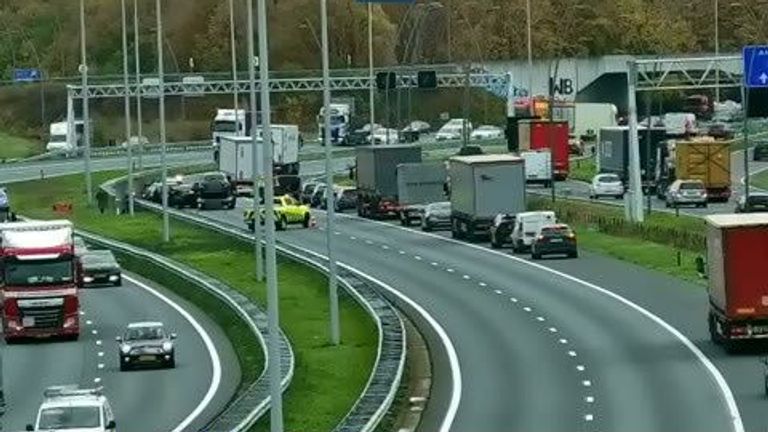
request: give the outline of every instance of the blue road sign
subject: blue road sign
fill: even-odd
[[[25,69],[14,69],[13,74],[13,80],[16,82],[34,82],[42,80],[42,73],[39,69],[31,68]]]
[[[744,85],[748,88],[768,88],[768,46],[746,46],[743,48],[744,76]]]

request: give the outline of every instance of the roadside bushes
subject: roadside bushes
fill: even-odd
[[[705,221],[687,216],[676,216],[669,214],[652,213],[642,224],[625,221],[623,208],[596,203],[571,201],[560,198],[554,204],[548,198],[534,197],[529,197],[528,206],[530,211],[547,210],[555,211],[559,220],[574,225],[587,227],[606,234],[630,238],[635,238],[690,251],[703,253],[706,249]]]

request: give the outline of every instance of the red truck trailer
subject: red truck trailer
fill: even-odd
[[[81,267],[75,253],[72,223],[66,220],[7,223],[0,224],[0,265],[3,283],[0,293],[2,302],[2,320],[5,341],[10,342],[25,338],[60,337],[73,340],[79,337],[79,292]]]
[[[727,214],[707,216],[708,289],[710,309],[708,320],[711,339],[729,351],[734,348],[735,342],[768,338],[768,250],[768,213],[752,213],[750,214]]]
[[[567,121],[531,120],[526,120],[519,123],[518,128],[520,151],[550,149],[552,149],[554,160],[554,176],[555,180],[564,180],[568,177],[570,168],[569,141],[569,125]]]

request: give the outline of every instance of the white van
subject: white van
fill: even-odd
[[[541,184],[545,187],[551,187],[552,183],[552,176],[551,153],[547,150],[542,151],[529,151],[521,152],[520,155],[525,161],[526,184],[537,183]]]
[[[518,253],[528,251],[535,239],[536,233],[540,230],[542,226],[551,225],[556,223],[556,216],[554,211],[537,211],[520,213],[516,215],[514,228],[511,236],[511,240],[513,245],[513,250]]]
[[[74,122],[75,130],[70,133],[68,122],[59,122],[51,123],[49,127],[49,138],[46,147],[46,152],[57,153],[69,157],[77,154],[81,145],[84,123],[81,119]]]

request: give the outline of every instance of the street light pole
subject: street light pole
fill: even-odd
[[[235,15],[234,0],[229,0],[230,28],[231,59],[232,67],[232,72],[234,87],[233,97],[234,101],[233,105],[235,113],[236,135],[241,136],[246,132],[240,129],[239,116],[239,95],[237,71],[237,56],[236,49],[235,26]],[[243,118],[245,124],[245,117],[244,119]]]
[[[261,217],[261,207],[259,190],[262,177],[262,170],[263,162],[259,155],[257,140],[258,110],[256,90],[256,78],[255,74],[256,60],[254,43],[253,0],[247,0],[247,27],[248,35],[247,42],[250,91],[251,131],[245,131],[251,136],[252,142],[252,169],[253,191],[254,231],[254,251],[256,262],[256,277],[258,282],[262,282],[264,279],[263,259],[262,254],[263,249],[261,244],[263,235],[260,220],[255,219]],[[266,131],[262,131],[262,142],[266,139]],[[262,105],[262,117],[266,114]]]
[[[158,65],[159,95],[159,123],[160,133],[161,155],[162,200],[163,216],[163,242],[170,242],[170,234],[168,206],[168,183],[167,179],[168,173],[166,155],[167,148],[166,143],[165,102],[165,97],[163,41],[162,0],[156,0],[157,49]]]
[[[281,372],[278,304],[279,300],[277,280],[276,251],[273,175],[273,160],[274,146],[272,141],[269,75],[269,63],[267,21],[267,14],[265,0],[258,0],[258,15],[259,59],[262,118],[262,144],[264,148],[264,156],[263,161],[265,177],[265,216],[266,238],[266,264],[268,308],[269,360],[268,364],[271,401],[270,414],[270,428],[272,432],[283,432],[283,415],[281,390]],[[326,151],[331,147],[326,146]]]
[[[369,92],[370,130],[371,136],[373,133],[373,125],[375,122],[375,93],[374,70],[373,36],[373,9],[372,2],[368,2],[367,9],[368,7],[368,45],[369,67],[369,79],[370,83]],[[329,132],[329,129],[325,130]]]
[[[532,25],[531,4],[531,0],[526,0],[526,16],[527,38],[528,75],[528,84],[529,112],[530,116],[534,116],[535,112],[533,100],[533,71],[532,48]]]
[[[85,6],[84,0],[80,0],[80,20],[81,42],[81,61],[80,70],[82,78],[83,97],[82,100],[82,113],[84,125],[84,166],[86,187],[87,201],[88,206],[92,206],[93,200],[92,179],[90,159],[91,153],[91,132],[89,112],[89,99],[88,72],[86,48]]]
[[[137,146],[138,152],[138,169],[143,170],[143,132],[142,105],[140,61],[139,19],[137,0],[133,0],[134,10],[134,32],[135,68],[137,89],[136,93],[137,113],[137,124],[138,142]]]
[[[127,32],[126,0],[121,0],[122,34],[123,64],[123,78],[125,90],[124,102],[127,151],[128,175],[128,209],[130,215],[134,215],[133,159],[131,137],[131,121],[130,98],[128,89],[129,85],[129,78]]]
[[[326,238],[329,273],[330,322],[331,343],[337,346],[340,342],[340,322],[339,318],[338,289],[335,258],[333,251],[333,230],[335,214],[333,183],[332,156],[330,134],[326,132],[324,136],[325,162],[327,191],[327,215]],[[321,12],[322,28],[321,32],[322,46],[323,92],[324,114],[324,125],[326,131],[330,131],[330,99],[329,44],[327,10],[327,0],[321,0]]]

